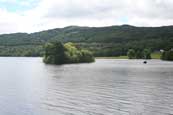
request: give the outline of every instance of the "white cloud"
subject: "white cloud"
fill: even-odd
[[[0,9],[0,33],[19,32],[31,32],[60,27],[72,25],[87,26],[100,26],[119,25],[124,23],[133,25],[138,26],[154,26],[173,25],[173,17],[172,13],[173,9],[173,0],[94,0],[90,1],[84,0],[41,0],[37,6],[27,11],[11,13],[10,11]],[[25,2],[21,4],[27,5],[31,5],[29,4],[34,0],[30,0],[30,2]],[[13,0],[13,2],[18,2],[15,0]]]

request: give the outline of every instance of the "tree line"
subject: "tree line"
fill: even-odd
[[[149,49],[139,50],[129,49],[127,53],[128,58],[131,59],[151,59],[151,50]],[[173,61],[173,49],[168,49],[170,50],[163,50],[161,54],[161,59],[164,60]]]
[[[151,59],[151,51],[149,49],[139,50],[129,49],[127,53],[127,55],[129,58],[130,59]]]

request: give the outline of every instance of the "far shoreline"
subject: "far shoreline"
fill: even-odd
[[[129,59],[128,56],[113,56],[111,57],[94,57],[97,59]],[[161,53],[155,52],[157,53],[151,53],[151,59],[161,59]],[[137,58],[137,60],[138,60],[138,59]],[[139,58],[139,60],[140,60],[140,59]]]
[[[108,57],[104,56],[106,57],[102,56],[104,57],[95,57],[95,59],[129,59],[128,56],[114,56],[110,57],[106,56]],[[1,57],[10,57],[23,58],[43,58],[43,56],[0,56]],[[151,55],[151,59],[161,59],[161,53],[152,53]],[[139,60],[141,59],[136,59]]]

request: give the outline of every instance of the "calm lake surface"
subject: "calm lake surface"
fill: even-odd
[[[126,60],[98,59],[95,63],[89,64],[74,64],[57,66],[53,65],[46,65],[43,63],[41,58],[20,58],[0,57],[0,115],[169,115],[173,114],[173,62],[162,61],[158,60],[149,60],[147,64],[142,64],[143,60]]]

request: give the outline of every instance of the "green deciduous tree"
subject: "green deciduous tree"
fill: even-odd
[[[173,51],[171,50],[167,51],[164,51],[162,54],[161,58],[162,60],[166,60],[173,61]]]
[[[137,49],[136,51],[133,49],[129,49],[127,55],[129,58],[130,59],[151,59],[151,51],[148,49],[140,50],[142,49]]]
[[[130,59],[135,59],[135,50],[133,49],[129,49],[127,55],[129,58]]]
[[[49,43],[45,45],[45,52],[44,61],[45,63],[56,64],[61,64],[65,63],[65,49],[62,43],[60,42],[51,42],[53,43]]]
[[[135,58],[138,59],[142,59],[143,57],[143,52],[141,50],[137,50],[135,54]]]
[[[146,59],[151,59],[151,51],[148,49],[144,49],[143,54],[143,58]]]

